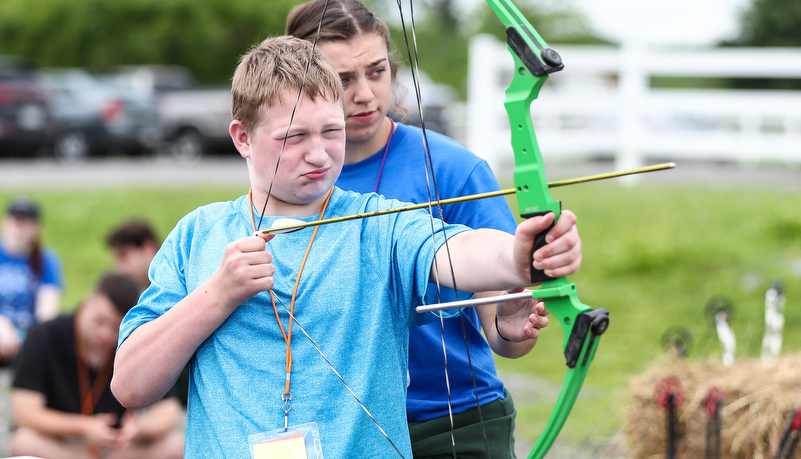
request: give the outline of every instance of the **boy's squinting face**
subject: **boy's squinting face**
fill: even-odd
[[[275,215],[308,216],[318,212],[322,201],[339,176],[344,161],[345,139],[345,124],[342,104],[319,97],[314,101],[304,94],[300,97],[293,119],[292,114],[298,94],[296,89],[283,91],[280,103],[269,109],[268,120],[252,130],[245,145],[241,145],[240,154],[248,160],[250,178],[254,193],[263,196],[270,190],[276,163],[281,155],[278,172],[272,187],[268,213]],[[236,143],[241,134],[234,134]],[[285,135],[286,143],[281,154]]]

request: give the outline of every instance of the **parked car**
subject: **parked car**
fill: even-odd
[[[16,61],[9,57],[0,57],[0,156],[22,156],[39,155],[50,150],[53,146],[57,130],[57,125],[50,113],[46,89],[35,81],[32,73],[20,67]]]
[[[232,152],[236,151],[228,130],[231,120],[231,95],[230,88],[209,88],[166,92],[159,99],[159,111],[165,132],[165,138],[174,155],[182,158],[199,156],[204,154]]]
[[[231,120],[231,98],[230,87],[205,87],[197,86],[187,69],[179,66],[131,66],[120,68],[116,74],[107,78],[113,79],[115,85],[132,88],[143,97],[152,97],[155,101],[164,136],[164,141],[159,149],[159,155],[180,160],[194,159],[206,154],[236,152],[228,132],[228,127]]]
[[[421,94],[421,99],[423,103],[423,114],[427,130],[431,130],[442,134],[451,136],[452,127],[447,115],[448,108],[454,99],[454,91],[450,86],[434,82],[429,76],[422,72],[417,75]],[[407,113],[397,112],[390,113],[391,117],[406,124],[421,127],[420,112],[418,105],[413,78],[409,70],[404,70],[398,74],[398,81],[403,89],[403,97],[399,103],[406,108]]]
[[[119,88],[115,88],[82,69],[51,69],[37,72],[37,78],[50,92],[50,105],[53,116],[59,122],[61,130],[54,147],[56,157],[63,160],[80,160],[88,157],[121,153],[129,155],[139,155],[156,149],[161,142],[162,132],[154,103],[148,103]]]

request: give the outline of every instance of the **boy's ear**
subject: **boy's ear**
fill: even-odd
[[[239,120],[233,120],[229,126],[229,133],[232,139],[234,145],[243,158],[249,158],[251,153],[250,139],[247,131]]]

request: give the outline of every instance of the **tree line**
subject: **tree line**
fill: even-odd
[[[283,33],[285,20],[291,8],[303,0],[128,0],[121,2],[102,0],[5,0],[0,3],[0,55],[18,56],[33,67],[83,67],[96,72],[109,71],[119,65],[177,65],[189,68],[198,82],[209,84],[228,83],[240,55],[266,37]],[[415,14],[419,17],[415,24],[420,66],[436,81],[448,84],[459,90],[464,89],[467,65],[467,42],[475,33],[492,33],[505,40],[503,27],[486,4],[465,13],[457,12],[455,0],[419,0]],[[801,2],[794,0],[755,0],[741,17],[741,35],[721,46],[801,46]],[[591,44],[609,43],[589,30],[587,19],[571,8],[569,2],[536,2],[529,0],[515,2],[549,43]],[[408,17],[406,38],[399,21],[396,3],[383,0],[366,0],[367,4],[389,23],[400,59],[406,61],[406,40],[412,41]]]

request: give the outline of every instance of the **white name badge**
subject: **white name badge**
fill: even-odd
[[[313,422],[291,427],[286,430],[280,429],[255,434],[248,437],[251,459],[323,459],[322,447],[317,423]]]

